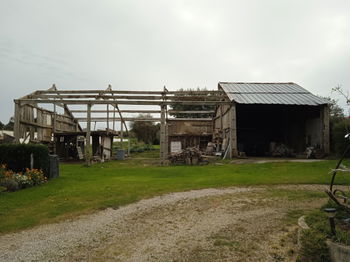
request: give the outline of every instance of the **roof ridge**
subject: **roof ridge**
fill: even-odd
[[[219,82],[219,84],[292,84],[299,85],[293,82]]]

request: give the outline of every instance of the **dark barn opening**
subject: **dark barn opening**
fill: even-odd
[[[243,152],[249,156],[264,156],[271,155],[272,147],[280,146],[282,144],[288,148],[293,155],[300,154],[305,151],[306,146],[321,147],[322,140],[319,135],[319,131],[322,127],[321,111],[319,106],[289,105],[253,104],[236,104],[237,124],[237,143],[238,151]]]

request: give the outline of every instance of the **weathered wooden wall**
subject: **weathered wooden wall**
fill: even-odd
[[[232,158],[238,155],[237,148],[237,139],[236,116],[236,106],[233,102],[231,105],[219,105],[217,108],[213,122],[214,122],[213,131],[213,139],[221,149],[226,152],[227,150],[227,157]]]
[[[212,134],[213,132],[213,123],[210,121],[202,121],[204,122],[196,121],[190,121],[192,120],[185,121],[169,120],[167,121],[168,129],[168,134],[169,136],[180,135],[203,135]]]
[[[18,143],[22,139],[26,141],[39,142],[51,142],[53,138],[53,132],[62,132],[77,131],[77,123],[72,116],[69,116],[65,111],[65,114],[58,114],[52,111],[39,107],[36,105],[26,103],[22,104],[19,102],[17,102],[15,112],[15,138]]]

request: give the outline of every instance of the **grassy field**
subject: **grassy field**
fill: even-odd
[[[35,187],[12,193],[0,192],[0,233],[14,231],[45,223],[49,223],[110,207],[115,208],[141,199],[172,192],[213,187],[242,186],[282,184],[321,184],[328,183],[330,179],[329,171],[335,165],[335,161],[328,161],[309,163],[275,163],[234,165],[230,164],[199,166],[156,166],[157,159],[144,159],[148,157],[155,157],[155,150],[134,155],[133,159],[122,161],[115,161],[92,165],[89,169],[81,164],[61,164],[60,177],[41,186]],[[350,184],[350,177],[344,175],[339,177],[337,182],[343,184]]]

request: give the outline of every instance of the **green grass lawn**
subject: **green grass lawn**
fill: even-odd
[[[61,164],[60,177],[50,181],[44,185],[23,190],[12,193],[0,192],[0,233],[14,231],[45,223],[49,223],[91,212],[108,207],[116,208],[138,200],[166,193],[194,189],[214,187],[285,184],[299,184],[328,183],[330,179],[329,171],[335,165],[335,161],[328,161],[309,163],[276,163],[235,165],[231,164],[199,166],[173,166],[163,167],[152,164],[147,160],[140,158],[140,154],[129,160],[108,162],[100,164],[96,164],[89,168],[85,167],[81,164]],[[343,184],[350,184],[350,176],[342,175],[337,182]]]

